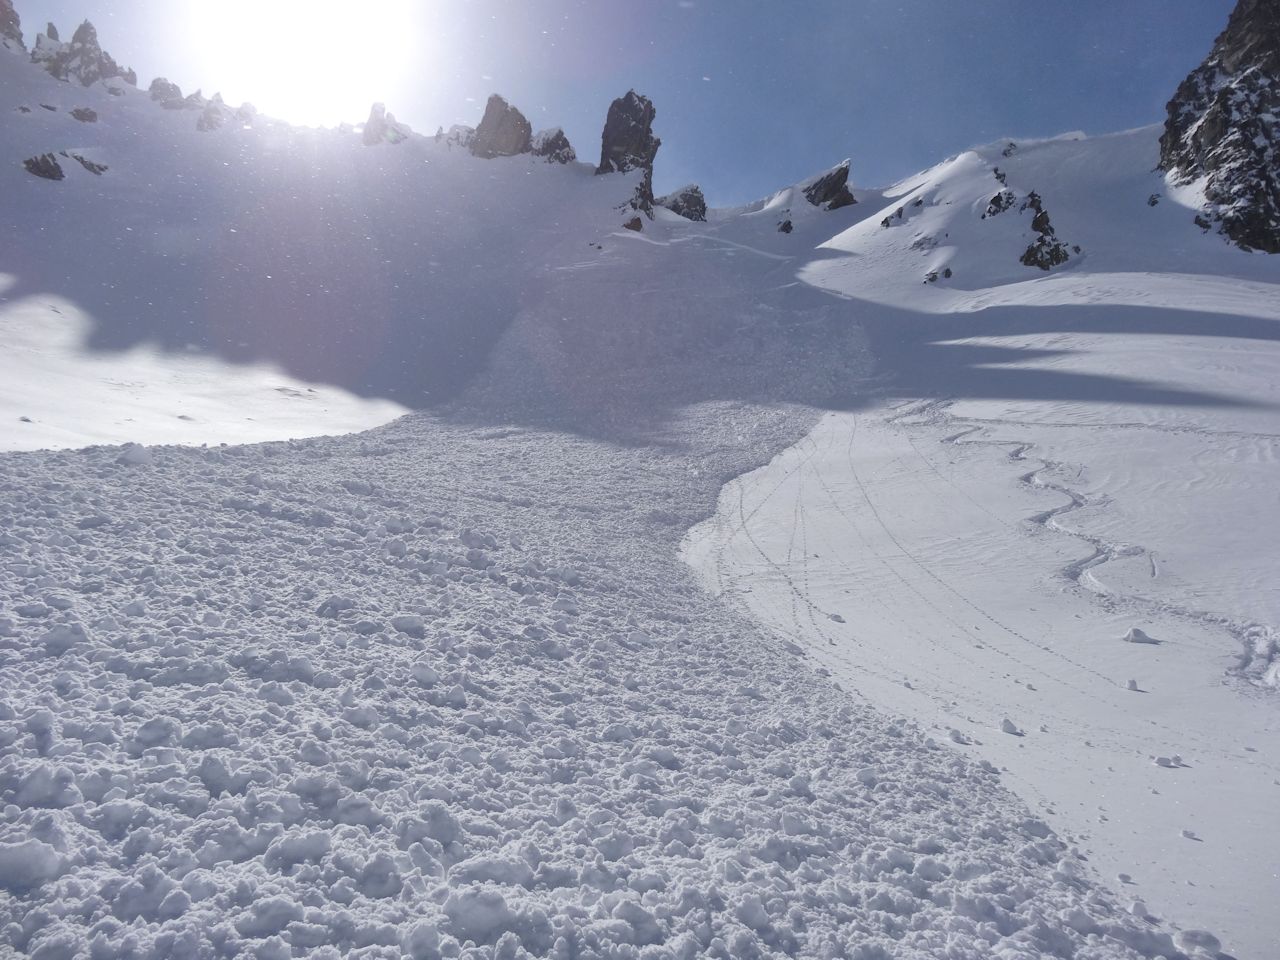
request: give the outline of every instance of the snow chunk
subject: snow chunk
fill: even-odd
[[[35,839],[30,839],[17,843],[0,843],[0,886],[17,895],[61,876],[65,869],[65,861],[53,846]]]
[[[1137,627],[1133,627],[1122,638],[1124,642],[1143,644],[1158,645],[1163,642],[1150,636],[1141,629]]]

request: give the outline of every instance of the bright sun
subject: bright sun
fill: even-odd
[[[391,108],[408,95],[407,84],[414,65],[431,56],[432,45],[425,12],[430,4],[416,0],[361,0],[357,3],[334,0],[224,0],[192,3],[189,17],[190,49],[197,51],[199,74],[214,81],[203,93],[224,92],[229,102],[248,99],[263,112],[297,124],[323,125],[363,121],[373,101],[386,101]]]

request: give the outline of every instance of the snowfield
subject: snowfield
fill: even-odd
[[[1280,604],[1276,466],[1280,452],[1280,265],[1187,228],[1188,211],[1162,197],[1154,129],[1098,138],[982,148],[886,192],[888,205],[823,245],[832,255],[803,268],[803,277],[868,307],[859,316],[888,382],[862,411],[829,413],[804,441],[724,490],[717,515],[693,532],[684,550],[709,587],[772,628],[861,698],[1008,772],[1008,784],[1053,825],[1080,844],[1103,875],[1155,914],[1212,929],[1241,956],[1268,957],[1280,943],[1280,928],[1269,917],[1280,894],[1280,841],[1272,827],[1280,782]],[[1084,252],[1058,274],[1030,279],[1014,272],[1016,243],[989,228],[1016,209],[983,220],[984,191],[999,191],[994,168],[1012,185],[1041,189],[1059,234],[1076,239]],[[911,257],[934,273],[952,267],[954,280],[904,283]],[[1006,258],[978,259],[989,248]]]
[[[1152,169],[1155,131],[980,148],[832,213],[812,207],[799,186],[695,224],[662,210],[637,233],[621,228],[637,178],[520,157],[481,160],[435,137],[365,148],[357,130],[301,130],[247,114],[212,131],[134,91],[61,85],[0,49],[0,337],[0,791],[0,952],[37,958],[303,957],[672,960],[717,958],[1259,960],[1274,953],[1276,744],[1276,492],[1278,267],[1203,235]],[[65,148],[109,167],[100,176],[72,161],[63,182],[31,177],[21,160]],[[1068,256],[1051,274],[1018,262],[1031,244]]]

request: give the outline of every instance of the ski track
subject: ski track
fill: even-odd
[[[1049,459],[1027,456],[1037,446],[1032,442],[1013,440],[970,439],[995,424],[1014,427],[1027,425],[1019,421],[983,419],[976,423],[971,419],[952,415],[948,409],[953,400],[928,401],[890,421],[926,414],[926,421],[935,424],[972,424],[959,432],[939,440],[942,444],[986,446],[1005,448],[1008,459],[1013,462],[1036,461],[1041,466],[1017,478],[1019,482],[1029,487],[1055,492],[1067,498],[1067,503],[1026,517],[1027,522],[1083,542],[1091,548],[1091,553],[1064,566],[1057,574],[1104,604],[1124,604],[1149,617],[1170,616],[1227,632],[1240,648],[1236,675],[1247,682],[1254,682],[1248,674],[1259,638],[1276,637],[1277,627],[1216,612],[1196,609],[1165,601],[1152,600],[1135,593],[1119,594],[1107,587],[1091,573],[1116,559],[1146,557],[1150,563],[1153,580],[1159,575],[1156,558],[1148,549],[1136,544],[1114,542],[1060,524],[1059,519],[1086,508],[1105,506],[1105,502],[1093,500],[1063,484],[1048,480],[1044,475],[1064,469],[1064,464]],[[1214,431],[1133,424],[1117,424],[1122,429],[1156,429],[1162,432],[1199,434],[1210,436],[1276,440],[1273,435],[1228,431]],[[1058,426],[1079,428],[1080,424],[1036,422],[1035,426]]]

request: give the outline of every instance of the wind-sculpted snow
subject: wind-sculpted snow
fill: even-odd
[[[482,957],[746,958],[1109,957],[1179,956],[1159,927],[1121,911],[1092,882],[1080,860],[1002,789],[997,774],[856,703],[704,595],[670,558],[685,527],[710,511],[720,484],[808,426],[808,414],[718,404],[673,425],[665,443],[622,447],[550,432],[460,426],[418,416],[361,436],[242,447],[93,449],[0,458],[0,804],[0,949],[33,956]]]

